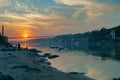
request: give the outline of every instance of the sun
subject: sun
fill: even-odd
[[[29,34],[26,33],[24,34],[23,35],[24,38],[28,38]]]

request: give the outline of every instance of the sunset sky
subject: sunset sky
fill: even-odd
[[[80,33],[89,31],[97,29],[104,28],[102,27],[110,28],[113,26],[115,26],[120,25],[120,0],[0,0],[0,26],[4,25],[5,27],[5,34],[8,36],[24,36],[24,34],[28,34],[30,36],[46,36],[62,34],[75,33]]]

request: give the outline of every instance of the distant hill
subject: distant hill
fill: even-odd
[[[27,42],[34,42],[42,44],[42,45],[51,47],[52,45],[52,47],[57,46],[65,47],[71,49],[84,48],[84,49],[90,46],[97,46],[99,44],[107,43],[110,42],[108,43],[114,42],[118,44],[119,46],[120,42],[120,25],[109,29],[103,28],[99,30],[96,30],[89,32],[75,34],[71,34],[61,35],[55,36],[51,38],[46,38],[31,40]]]

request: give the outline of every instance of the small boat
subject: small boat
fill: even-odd
[[[59,57],[59,55],[52,55],[48,56],[49,59],[51,59]]]

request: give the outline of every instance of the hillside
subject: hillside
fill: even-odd
[[[62,46],[70,49],[73,48],[81,48],[79,47],[85,48],[91,46],[97,46],[97,44],[101,44],[103,42],[114,42],[118,44],[119,46],[120,42],[119,44],[120,40],[120,26],[116,26],[118,27],[114,27],[109,29],[103,28],[99,30],[96,30],[89,32],[74,34],[59,35],[52,38],[46,38],[31,40],[27,42],[37,42],[35,43],[39,42],[39,43],[50,47],[53,46]]]

